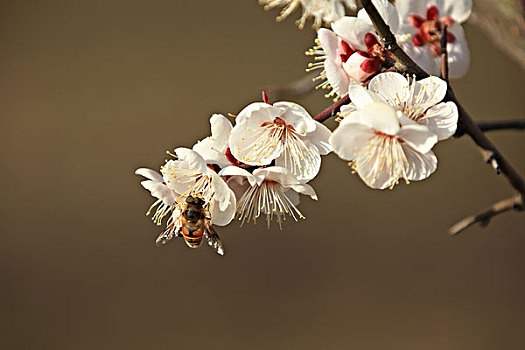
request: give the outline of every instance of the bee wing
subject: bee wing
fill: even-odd
[[[169,228],[160,234],[156,240],[156,245],[159,246],[166,244],[169,241],[175,236],[179,236],[181,231],[182,227],[176,227],[175,230],[170,230]]]
[[[213,228],[208,220],[205,220],[204,229],[205,227],[204,234],[207,240],[209,246],[213,248],[219,255],[224,255],[224,246],[217,233]]]

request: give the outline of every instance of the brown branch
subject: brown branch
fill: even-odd
[[[478,214],[469,216],[463,219],[454,225],[449,229],[449,235],[456,235],[463,231],[474,224],[479,223],[483,227],[487,226],[492,218],[502,213],[512,210],[521,211],[525,209],[523,197],[519,195],[513,197],[502,200],[496,203],[486,210]]]
[[[448,85],[445,101],[454,101],[458,108],[459,117],[458,122],[458,135],[464,133],[468,134],[479,147],[482,154],[487,162],[493,166],[498,174],[502,173],[514,189],[518,191],[520,195],[525,196],[525,183],[522,177],[518,173],[503,156],[492,142],[487,138],[483,132],[472,119],[465,109],[458,101],[450,85]],[[414,74],[419,78],[424,78],[430,75],[420,68],[398,45],[394,36],[389,27],[382,18],[373,4],[371,0],[361,0],[362,4],[378,33],[385,48],[390,51],[392,55],[396,60],[396,68],[403,73]]]
[[[523,179],[520,175],[505,158],[472,119],[461,104],[457,100],[450,86],[445,97],[446,100],[455,102],[458,108],[459,116],[458,125],[458,129],[469,135],[478,146],[486,162],[492,165],[498,174],[504,175],[514,189],[516,189],[521,195],[525,196],[525,183]]]
[[[350,99],[348,95],[346,95],[340,99],[320,113],[316,116],[315,115],[314,119],[319,122],[323,122],[325,121],[332,116],[334,116],[340,109],[343,105],[350,103]]]
[[[441,46],[441,78],[445,80],[448,84],[449,78],[448,54],[447,47],[447,25],[444,25],[440,44]]]
[[[525,119],[520,120],[516,120],[496,121],[490,121],[478,122],[476,123],[480,130],[484,132],[491,131],[509,129],[525,130]]]

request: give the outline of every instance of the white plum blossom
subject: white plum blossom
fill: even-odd
[[[163,244],[172,239],[182,226],[182,214],[187,196],[194,196],[203,199],[209,214],[211,224],[221,226],[228,225],[235,216],[236,198],[233,192],[218,174],[207,166],[203,158],[195,151],[185,148],[178,148],[174,150],[178,159],[168,161],[161,168],[162,175],[150,169],[140,168],[136,170],[136,174],[148,178],[140,183],[151,192],[152,196],[158,199],[150,208],[147,213],[148,216],[152,209],[157,206],[156,212],[152,218],[157,225],[161,225],[164,217],[169,214],[165,229],[157,239],[157,245]]]
[[[215,114],[210,118],[211,134],[212,135],[196,143],[192,149],[201,155],[207,164],[215,164],[222,168],[233,164],[227,154],[229,146],[228,142],[231,131],[233,127],[231,123],[227,118],[220,114]]]
[[[367,185],[376,189],[392,188],[402,179],[415,181],[424,179],[431,175],[437,168],[437,158],[431,150],[437,140],[437,136],[427,126],[418,124],[407,118],[403,118],[402,112],[383,102],[374,102],[366,105],[361,109],[354,111],[343,120],[330,138],[335,153],[341,158],[350,162],[349,164]]]
[[[310,63],[307,71],[317,69],[323,69],[320,74],[315,80],[321,79],[327,79],[317,87],[322,88],[329,88],[333,89],[327,96],[336,95],[340,97],[346,95],[349,83],[354,80],[360,82],[365,82],[384,68],[391,66],[390,55],[380,43],[371,22],[366,14],[361,9],[357,17],[344,17],[332,23],[332,30],[322,28],[318,32],[317,45],[305,54],[315,56],[316,63]],[[395,7],[386,0],[374,0],[374,4],[383,18],[394,33],[398,31],[399,21],[399,15]]]
[[[229,141],[231,153],[238,161],[251,166],[261,166],[274,165],[284,167],[301,182],[306,182],[314,178],[319,172],[321,161],[321,155],[326,155],[332,150],[328,142],[331,132],[326,126],[314,120],[304,108],[297,104],[290,102],[278,102],[272,105],[263,102],[249,104],[236,116],[236,126],[232,129]]]
[[[403,113],[403,119],[409,119],[419,124],[425,125],[442,140],[449,138],[456,132],[458,119],[458,111],[455,102],[443,102],[447,89],[447,83],[442,79],[435,77],[430,77],[420,80],[413,79],[409,80],[399,73],[392,72],[380,73],[372,79],[368,85],[368,90],[356,82],[349,85],[349,96],[352,101],[351,105],[342,108],[343,116],[356,109],[361,109],[368,104],[379,101],[387,103]]]
[[[168,187],[174,190],[182,198],[177,202],[182,204],[187,196],[196,196],[202,198],[211,215],[211,224],[220,226],[224,226],[231,222],[234,215],[236,203],[235,195],[221,177],[213,170],[208,167],[202,156],[193,150],[181,147],[174,150],[178,159],[168,161],[161,167],[161,171],[164,181]]]
[[[299,193],[310,196],[312,199],[317,200],[316,194],[313,188],[307,184],[303,184],[285,168],[277,166],[273,166],[262,168],[258,168],[251,173],[244,169],[235,166],[231,166],[224,169],[220,172],[220,176],[230,177],[230,181],[235,180],[243,190],[237,205],[237,218],[241,221],[241,225],[250,221],[256,222],[257,218],[262,215],[265,216],[269,228],[270,222],[275,219],[280,227],[287,215],[292,217],[296,221],[305,217],[302,214],[296,207],[299,203]]]
[[[157,207],[156,211],[152,218],[153,222],[160,226],[164,217],[171,212],[171,208],[176,205],[178,194],[166,185],[162,176],[157,172],[153,170],[145,168],[140,168],[135,171],[135,174],[140,175],[148,179],[141,182],[141,185],[150,192],[153,197],[157,198],[157,201],[153,203],[147,211],[146,215],[150,214],[154,207]]]
[[[460,78],[466,74],[470,66],[470,54],[461,23],[465,22],[471,14],[472,6],[472,0],[397,0],[396,5],[402,20],[402,31],[411,35],[411,41],[403,44],[404,49],[418,64],[430,74],[435,75],[440,74],[441,58],[441,46],[440,42],[443,26],[447,24],[447,45],[449,72],[450,78]]]
[[[281,21],[287,17],[301,5],[303,9],[301,18],[295,22],[300,29],[304,28],[306,21],[310,16],[315,20],[311,28],[318,29],[322,25],[323,21],[328,23],[337,20],[345,15],[345,6],[353,11],[356,9],[356,0],[259,0],[260,5],[264,5],[264,9],[267,10],[277,7],[284,7],[277,19],[277,21]]]

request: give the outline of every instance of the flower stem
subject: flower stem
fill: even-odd
[[[323,122],[325,121],[332,116],[334,116],[340,109],[343,105],[350,103],[350,99],[348,95],[346,95],[340,99],[320,113],[316,116],[315,115],[314,119],[319,122]]]

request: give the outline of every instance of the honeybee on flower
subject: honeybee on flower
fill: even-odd
[[[208,167],[201,155],[194,151],[186,148],[177,148],[174,152],[177,159],[168,161],[161,168],[161,175],[149,169],[141,168],[135,172],[150,179],[142,182],[143,186],[150,191],[152,195],[158,199],[153,206],[159,205],[153,219],[160,226],[163,218],[169,214],[165,229],[159,236],[157,243],[162,245],[174,237],[185,233],[192,224],[199,225],[198,229],[203,231],[205,226],[208,242],[220,253],[223,249],[221,244],[217,243],[218,237],[213,233],[211,225],[224,226],[230,223],[235,214],[236,202],[235,195],[220,176],[212,169]],[[201,209],[203,214],[195,222],[191,224],[192,216],[187,213],[189,203]],[[194,203],[187,202],[190,197],[200,199]],[[184,239],[190,247],[195,247],[188,243],[188,239]]]
[[[235,127],[224,115],[214,114],[210,119],[211,135],[196,143],[192,149],[181,147],[174,150],[174,159],[168,160],[161,168],[161,174],[149,169],[140,168],[135,173],[148,178],[141,183],[157,200],[151,207],[148,214],[156,207],[153,219],[157,225],[161,225],[164,217],[168,217],[166,227],[157,239],[157,244],[163,244],[178,236],[183,237],[188,247],[197,248],[204,239],[220,254],[224,254],[224,247],[212,225],[227,226],[236,215],[242,223],[254,220],[261,215],[266,217],[268,227],[273,219],[281,226],[288,215],[296,220],[304,217],[297,207],[300,193],[317,200],[316,192],[306,182],[316,176],[320,168],[321,156],[332,151],[329,142],[330,130],[313,119],[302,106],[289,102],[279,102],[271,105],[263,92],[264,103],[251,103],[237,114]]]

